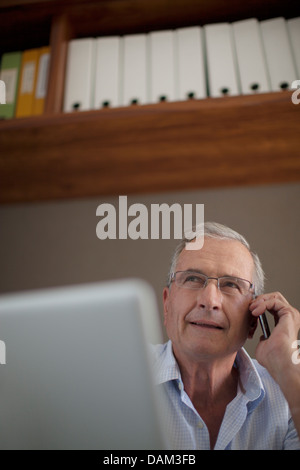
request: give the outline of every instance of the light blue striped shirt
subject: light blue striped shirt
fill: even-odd
[[[256,360],[252,360],[243,348],[237,354],[235,363],[239,371],[239,383],[236,397],[228,405],[219,432],[214,449],[250,450],[259,449],[267,450],[284,449],[300,449],[300,442],[292,420],[287,403],[279,387],[266,370]],[[165,344],[154,346],[156,383],[162,386],[167,396],[167,403],[164,410],[164,420],[168,430],[167,445],[170,450],[201,450],[210,449],[210,441],[208,429],[193,405],[184,389],[179,368],[172,351],[172,345],[170,341]]]

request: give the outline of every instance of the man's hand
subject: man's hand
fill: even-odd
[[[294,345],[297,344],[298,334],[300,327],[300,314],[298,310],[291,306],[283,296],[279,292],[267,294],[262,294],[252,301],[249,308],[253,315],[257,317],[262,314],[267,310],[274,316],[275,322],[275,326],[269,338],[263,340],[263,336],[256,349],[256,357],[259,363],[267,369],[273,378],[279,385],[289,405],[296,428],[300,438],[300,362],[291,360],[295,353]]]
[[[279,291],[274,293],[262,294],[252,301],[249,307],[253,315],[257,317],[262,314],[267,310],[274,316],[275,326],[270,337],[266,340],[261,340],[256,349],[256,358],[268,370],[275,380],[277,380],[277,374],[282,372],[282,368],[292,364],[291,358],[293,353],[292,344],[297,340],[300,327],[300,314],[298,310],[291,306]]]

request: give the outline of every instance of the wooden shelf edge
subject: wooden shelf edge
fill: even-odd
[[[0,123],[0,174],[1,182],[0,203],[11,203],[94,197],[110,195],[197,189],[247,185],[280,183],[300,181],[299,135],[300,121],[300,107],[291,103],[291,92],[267,94],[162,104],[84,112],[67,115],[61,114],[20,119]]]
[[[282,103],[288,104],[292,104],[291,98],[292,92],[286,91],[282,92],[273,92],[249,95],[244,95],[216,98],[209,97],[205,99],[192,100],[141,105],[124,106],[116,108],[106,108],[102,109],[69,113],[57,112],[47,112],[43,115],[26,117],[6,120],[0,120],[0,132],[9,129],[18,129],[36,127],[42,128],[48,125],[62,125],[70,123],[79,123],[88,120],[94,120],[111,119],[118,117],[126,119],[129,116],[137,117],[146,114],[155,114],[159,115],[168,114],[175,112],[201,112],[209,109],[213,110],[216,109],[220,112],[225,108],[231,109],[256,106],[257,107],[275,105]]]

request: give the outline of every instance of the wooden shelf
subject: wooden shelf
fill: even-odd
[[[300,107],[291,102],[291,92],[233,97],[120,108],[70,114],[62,114],[0,122],[0,157],[1,203],[23,202],[164,191],[198,189],[239,185],[251,185],[300,181],[300,157],[299,153]]]
[[[68,40],[76,37],[127,34],[225,21],[234,21],[255,16],[260,20],[278,16],[295,17],[300,15],[300,0],[255,0],[248,2],[216,0],[48,0],[0,0],[0,53],[50,45],[51,57],[49,83],[44,116],[0,122],[0,203],[9,203],[151,192],[300,181],[299,133],[300,129],[300,106],[292,105],[290,92],[275,93],[152,105],[67,114],[61,114],[64,86],[64,78]]]

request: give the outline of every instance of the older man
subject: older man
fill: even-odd
[[[198,250],[186,250],[186,240],[182,241],[174,254],[167,286],[163,291],[164,321],[170,341],[164,345],[155,346],[157,379],[167,397],[165,420],[169,429],[169,448],[177,449],[300,449],[300,364],[292,360],[292,344],[296,341],[300,325],[300,314],[278,293],[263,294],[264,275],[258,257],[253,253],[244,237],[227,227],[214,223],[205,223],[204,228],[204,246]],[[267,309],[275,316],[276,326],[268,339],[260,341],[256,351],[257,361],[251,359],[242,347],[247,338],[253,337],[257,324],[257,318]]]

